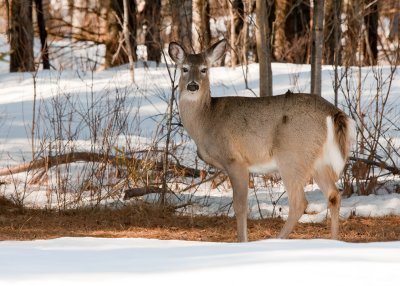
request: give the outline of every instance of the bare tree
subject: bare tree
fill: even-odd
[[[129,1],[127,15],[128,19],[127,28],[129,32],[129,43],[132,51],[129,53],[124,45],[123,23],[124,19],[124,9],[123,0],[110,0],[109,5],[109,11],[107,15],[108,27],[108,35],[106,43],[105,68],[124,64],[129,62],[129,56],[132,56],[133,60],[136,60],[136,22],[136,6],[135,1]]]
[[[17,72],[34,71],[33,38],[32,9],[32,0],[15,0],[11,1],[10,38],[10,72]]]
[[[322,59],[324,64],[328,64],[333,65],[334,63],[335,49],[336,49],[335,40],[335,25],[337,20],[336,17],[337,16],[335,8],[336,3],[341,1],[339,0],[325,0],[324,17],[324,22],[323,26],[324,30],[323,35],[324,33],[323,57]],[[339,16],[340,18],[340,13]]]
[[[192,41],[192,0],[176,0],[170,1],[170,5],[172,20],[172,31],[171,40],[180,42],[185,48],[189,50],[193,50]]]
[[[313,22],[311,42],[311,93],[314,94],[321,95],[321,64],[322,60],[323,38],[323,30],[324,0],[314,0],[314,5]]]
[[[343,33],[345,44],[343,45],[342,64],[346,66],[353,66],[357,64],[356,51],[360,50],[359,49],[360,36],[362,29],[362,17],[361,13],[360,4],[361,0],[355,0],[353,1],[344,1],[344,5],[343,10],[345,17],[344,23],[347,28]]]
[[[271,57],[271,33],[269,24],[268,20],[271,13],[272,7],[272,1],[258,0],[256,2],[256,23],[257,27],[256,32],[257,52],[259,61],[260,81],[260,96],[272,96],[272,80]]]
[[[365,59],[364,64],[371,65],[376,65],[378,57],[378,21],[379,17],[378,8],[378,4],[376,0],[364,0],[364,18],[366,30],[365,28],[364,33],[365,44],[366,48],[364,50],[364,57]]]
[[[241,53],[240,49],[247,43],[240,44],[242,37],[241,36],[244,25],[244,4],[242,0],[231,0],[230,3],[230,14],[231,18],[230,29],[230,34],[231,56],[231,66],[235,66],[238,64]]]
[[[208,0],[193,0],[193,31],[192,40],[194,49],[196,52],[200,52],[210,45],[211,38],[210,23],[210,9]]]
[[[43,69],[50,69],[49,54],[47,39],[47,35],[46,24],[44,15],[43,2],[42,0],[35,0],[37,19],[41,44],[41,57],[43,65]]]
[[[389,35],[389,39],[393,41],[395,40],[399,40],[400,28],[399,30],[400,24],[400,2],[395,0],[393,6],[393,11],[391,19],[390,31]]]
[[[134,51],[132,48],[130,40],[131,36],[131,32],[129,29],[129,24],[130,10],[128,2],[128,0],[123,0],[123,6],[124,10],[123,19],[123,29],[124,41],[128,57],[129,63],[129,67],[131,79],[132,82],[134,82]],[[132,32],[136,34],[136,29]],[[135,37],[135,35],[132,36]]]
[[[335,46],[334,53],[334,87],[334,95],[335,93],[334,100],[335,106],[339,105],[338,104],[339,83],[338,68],[338,67],[341,62],[341,40],[340,42],[341,36],[341,30],[340,26],[341,24],[340,20],[341,10],[342,4],[341,6],[341,1],[333,1],[334,3],[333,7],[334,13],[334,46]]]
[[[283,61],[285,57],[286,49],[287,51],[287,42],[285,30],[286,22],[286,17],[288,8],[288,1],[286,0],[275,1],[275,13],[276,17],[274,27],[274,45],[273,52],[275,59],[279,61]]]
[[[121,26],[118,22],[118,17],[122,18],[121,17],[122,13],[122,8],[118,4],[118,2],[114,0],[110,0],[109,5],[107,16],[108,28],[108,36],[106,42],[105,66],[106,68],[122,64],[126,62],[124,55],[118,51]],[[114,59],[114,57],[118,52],[118,57]]]
[[[151,61],[155,61],[158,65],[161,60],[161,55],[162,45],[160,36],[161,10],[161,0],[155,0],[151,1],[145,1],[145,5],[143,10],[139,15],[141,19],[139,21],[144,33],[144,43],[147,49],[147,60]]]
[[[87,18],[88,4],[89,4],[87,0],[72,0],[74,1],[69,0],[71,7],[70,5],[72,32],[72,37],[76,39],[83,39],[84,35],[82,27],[82,25],[85,21],[86,16]]]
[[[242,45],[242,49],[241,53],[242,63],[246,65],[246,71],[248,68],[248,63],[249,59],[248,58],[250,54],[250,51],[254,49],[255,46],[253,42],[252,37],[249,33],[250,30],[253,25],[252,21],[249,20],[253,18],[252,17],[253,11],[255,7],[253,4],[253,0],[244,0],[244,18],[242,32],[241,37]],[[246,81],[246,88],[248,88],[247,82],[247,78]]]
[[[270,14],[269,18],[272,19],[275,13],[275,18],[273,24],[273,55],[275,60],[284,62],[301,63],[307,63],[309,55],[310,33],[310,0],[280,0],[278,1],[274,1],[274,7],[273,8],[275,12]]]

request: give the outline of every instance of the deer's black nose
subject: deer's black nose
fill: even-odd
[[[195,82],[194,81],[190,82],[187,86],[187,90],[191,91],[192,92],[197,91],[199,89],[199,85]]]

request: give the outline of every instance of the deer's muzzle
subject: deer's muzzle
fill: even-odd
[[[193,92],[198,90],[199,89],[199,85],[195,82],[194,81],[190,82],[187,86],[187,90]]]

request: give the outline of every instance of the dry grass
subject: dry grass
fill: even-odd
[[[20,209],[8,201],[0,198],[0,240],[21,240],[48,239],[66,236],[75,237],[89,236],[94,237],[135,237],[165,239],[232,242],[236,240],[236,225],[234,219],[226,217],[194,217],[175,215],[171,209],[165,208],[164,209],[144,204],[116,210],[110,209],[98,209],[92,210],[84,209],[59,212],[44,210],[38,210]],[[341,222],[341,240],[355,242],[385,241],[400,240],[400,217],[370,218],[358,218],[354,217]],[[276,236],[283,225],[283,221],[279,219],[266,219],[262,220],[249,220],[249,240],[258,240],[272,238]],[[316,224],[299,224],[289,238],[295,239],[329,238],[330,231],[326,223]]]

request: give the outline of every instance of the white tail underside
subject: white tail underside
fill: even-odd
[[[330,165],[338,176],[339,176],[345,164],[345,159],[342,155],[335,139],[334,128],[334,124],[333,120],[331,116],[326,116],[327,132],[327,138],[325,143],[323,147],[323,151],[322,158],[318,159],[315,164],[316,169],[322,166]]]

